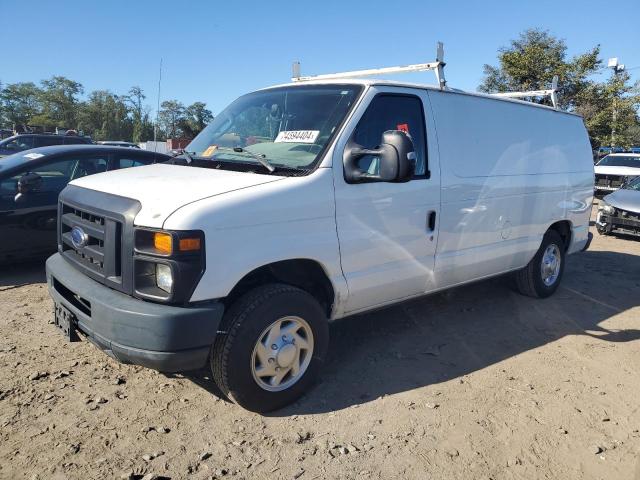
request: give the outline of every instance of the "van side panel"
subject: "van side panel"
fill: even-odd
[[[466,282],[520,268],[526,265],[538,249],[545,231],[556,221],[568,220],[572,223],[575,239],[569,250],[576,251],[586,240],[593,190],[593,166],[588,138],[581,118],[548,109],[513,102],[448,92],[429,91],[437,133],[441,165],[442,199],[438,245],[435,264],[436,277],[439,288]]]

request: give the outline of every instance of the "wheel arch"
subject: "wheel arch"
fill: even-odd
[[[306,258],[298,258],[277,261],[266,264],[256,268],[241,278],[234,286],[230,292],[223,300],[227,307],[233,303],[245,293],[254,288],[269,283],[283,283],[297,287],[313,296],[321,305],[328,318],[330,318],[336,296],[336,291],[325,269],[319,261]]]
[[[572,238],[572,224],[570,220],[562,220],[552,223],[547,230],[548,231],[553,230],[557,232],[563,240],[565,252],[568,251]]]

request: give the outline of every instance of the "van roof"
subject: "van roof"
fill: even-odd
[[[308,80],[274,85],[259,90],[266,90],[274,88],[287,87],[298,87],[308,85],[361,85],[366,87],[371,86],[388,86],[410,88],[425,90],[432,90],[441,92],[465,95],[479,97],[504,102],[514,103],[529,107],[546,109],[558,113],[581,117],[579,114],[556,109],[551,106],[544,105],[514,98],[502,97],[486,93],[476,92],[471,92],[447,87],[442,91],[438,86],[434,85],[378,79],[347,78],[343,79],[321,80]]]

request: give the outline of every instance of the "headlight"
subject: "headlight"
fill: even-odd
[[[615,208],[607,203],[603,201],[602,201],[598,207],[598,210],[610,215],[615,213]]]
[[[136,297],[164,303],[181,304],[188,302],[205,270],[205,248],[204,235],[203,231],[193,230],[184,231],[136,228],[135,233],[133,263],[133,292]]]
[[[161,264],[156,264],[156,283],[158,287],[168,293],[171,293],[172,288],[173,284],[173,278],[171,269],[169,265]]]

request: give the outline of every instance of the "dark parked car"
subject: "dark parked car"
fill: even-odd
[[[80,177],[116,169],[140,166],[165,161],[172,158],[166,155],[138,149],[91,145],[69,145],[37,148],[0,159],[0,263],[22,259],[53,252],[56,247],[57,201],[59,193],[70,181]]]
[[[39,147],[59,145],[94,144],[90,137],[71,135],[43,134],[35,134],[29,133],[27,134],[19,134],[0,141],[0,156],[11,155],[26,150]]]

